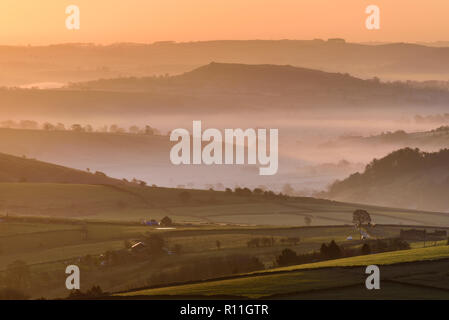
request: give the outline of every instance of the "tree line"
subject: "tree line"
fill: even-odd
[[[161,135],[161,132],[157,129],[149,125],[142,126],[132,125],[127,128],[122,127],[116,124],[105,125],[95,128],[89,124],[85,124],[85,125],[77,123],[69,125],[59,122],[55,123],[47,122],[42,123],[32,120],[24,120],[18,121],[10,120],[0,121],[0,128],[22,129],[27,130],[61,131],[85,132],[88,133],[96,132],[105,133],[115,133],[143,135]]]
[[[351,257],[369,254],[410,249],[409,243],[399,238],[393,238],[391,239],[381,239],[365,241],[361,247],[346,247],[342,245],[339,245],[333,240],[328,243],[322,243],[320,250],[309,253],[302,254],[298,254],[294,251],[288,248],[284,249],[276,259],[275,264],[279,266],[297,265],[341,258]]]

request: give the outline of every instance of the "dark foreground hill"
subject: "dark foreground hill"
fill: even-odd
[[[123,184],[123,181],[111,178],[100,172],[93,173],[69,168],[32,159],[23,158],[1,153],[0,154],[0,182],[27,182],[58,183],[81,184]]]
[[[394,152],[379,160],[375,159],[368,165],[363,173],[356,173],[344,180],[335,182],[325,196],[332,199],[343,201],[366,203],[380,205],[440,211],[449,211],[448,200],[449,196],[449,149],[443,149],[438,152],[432,153],[423,152],[418,149],[405,148]]]

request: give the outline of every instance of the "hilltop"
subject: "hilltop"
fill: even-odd
[[[408,98],[412,101],[423,94],[433,94],[432,99],[447,99],[447,91],[441,88],[425,87],[420,88],[415,85],[404,83],[384,83],[375,78],[366,80],[352,76],[347,73],[324,72],[319,70],[286,65],[220,63],[212,62],[180,75],[160,77],[124,78],[103,79],[82,83],[71,84],[70,88],[78,88],[86,90],[168,93],[205,95],[216,94],[233,94],[237,96],[256,94],[267,96],[276,96],[299,97],[303,99],[311,99],[319,101],[337,97],[339,103],[348,103],[355,102],[360,98],[371,98],[378,101],[391,99],[390,95],[398,95],[399,100]]]
[[[70,114],[75,118],[117,116],[122,117],[124,112],[129,115],[142,116],[160,115],[169,112],[209,113],[267,111],[285,112],[290,111],[309,111],[311,104],[322,110],[365,110],[375,106],[389,108],[437,107],[445,105],[449,102],[449,91],[439,88],[421,88],[403,83],[382,83],[378,79],[364,80],[345,74],[331,73],[283,65],[255,65],[212,63],[178,76],[139,78],[123,78],[75,84],[63,89],[34,90],[30,89],[0,89],[0,111],[11,117],[36,119],[45,114],[51,114],[53,118],[62,118]]]
[[[376,83],[349,76],[349,74],[333,73],[287,65],[271,65],[267,64],[259,65],[223,63],[212,62],[177,76],[157,77],[102,79],[84,83],[73,84],[72,87],[93,90],[118,91],[136,91],[169,90],[190,90],[212,92],[252,93],[257,92],[268,94],[268,93],[299,94],[298,90],[315,90],[318,86],[324,91],[330,88],[340,89],[350,86],[358,88],[376,86]]]
[[[427,210],[448,211],[447,201],[449,194],[449,149],[444,149],[433,153],[423,152],[418,149],[405,148],[396,151],[380,159],[375,159],[367,165],[363,173],[356,173],[341,181],[336,181],[324,196],[331,199],[353,202]]]

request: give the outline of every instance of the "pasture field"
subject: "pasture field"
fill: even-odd
[[[318,250],[323,242],[334,240],[341,244],[360,245],[360,240],[346,241],[349,234],[356,240],[359,232],[352,226],[269,227],[255,226],[207,225],[179,225],[171,229],[159,229],[138,224],[113,221],[109,222],[61,218],[32,217],[18,217],[0,218],[0,288],[2,275],[10,264],[18,260],[25,262],[30,268],[36,286],[29,287],[29,294],[33,297],[63,297],[68,293],[64,287],[65,267],[88,255],[96,257],[109,251],[125,250],[125,241],[137,240],[149,234],[157,234],[162,236],[168,249],[179,247],[183,250],[174,254],[107,268],[82,266],[83,284],[87,287],[94,285],[99,285],[108,292],[117,292],[150,285],[161,281],[165,283],[175,282],[170,274],[180,274],[184,266],[193,267],[200,261],[207,261],[211,259],[232,257],[238,255],[250,255],[259,259],[265,268],[273,268],[276,257],[287,247],[299,253],[306,253]],[[377,225],[372,232],[372,237],[381,238],[397,237],[401,227]],[[256,238],[268,238],[274,240],[274,245],[248,248],[248,241]],[[282,242],[288,238],[299,238],[299,243],[295,244]],[[199,279],[205,280],[215,277],[204,273]],[[217,240],[221,245],[217,249]]]
[[[356,239],[359,232],[350,226],[281,227],[192,226],[179,226],[173,229],[166,230],[135,224],[127,224],[70,220],[64,223],[56,222],[49,223],[50,219],[29,217],[30,222],[5,221],[0,223],[0,270],[4,269],[8,264],[18,259],[30,264],[50,262],[56,260],[71,259],[88,254],[100,254],[106,251],[123,248],[125,240],[138,239],[149,233],[162,235],[168,247],[172,248],[180,244],[184,253],[218,252],[222,255],[226,254],[245,253],[248,249],[247,244],[250,239],[266,237],[274,240],[276,245],[256,248],[251,248],[251,252],[259,256],[266,266],[271,266],[276,256],[287,246],[292,248],[299,253],[306,253],[319,249],[322,243],[334,240],[340,243],[349,243],[346,239],[349,235]],[[392,226],[378,226],[372,233],[372,237],[387,238],[398,236],[400,228]],[[298,237],[300,242],[295,245],[282,243],[283,239]],[[220,248],[217,252],[216,241],[220,241]],[[354,240],[350,243],[358,244],[358,240]]]
[[[401,229],[429,225],[449,226],[449,216],[443,213],[423,212],[344,203],[319,199],[274,197],[268,198],[258,195],[239,196],[234,193],[200,190],[190,190],[124,185],[102,185],[39,183],[0,183],[0,288],[10,265],[19,260],[30,268],[31,284],[24,289],[32,297],[64,297],[68,294],[64,284],[66,265],[94,259],[112,252],[124,252],[130,242],[139,241],[152,234],[163,238],[168,254],[104,267],[83,262],[82,268],[84,289],[99,284],[107,292],[120,292],[145,287],[186,282],[185,274],[192,275],[192,281],[204,281],[249,272],[232,265],[232,259],[244,256],[256,258],[260,265],[248,270],[260,270],[267,273],[264,277],[272,276],[271,284],[280,283],[279,293],[288,294],[298,280],[302,287],[324,289],[332,287],[336,283],[355,285],[359,283],[344,272],[334,273],[323,270],[359,267],[369,262],[376,264],[394,264],[420,260],[443,258],[448,255],[443,246],[421,249],[422,242],[412,243],[413,251],[358,257],[278,269],[275,260],[286,247],[300,254],[318,251],[322,244],[334,240],[339,244],[360,248],[359,233],[352,224],[352,212],[359,208],[368,210],[375,225],[369,229],[370,238],[376,239],[398,237]],[[142,225],[141,220],[160,219],[167,215],[176,223],[171,229],[163,229]],[[207,264],[219,265],[229,260],[228,270],[208,272]],[[271,287],[260,278],[260,283],[249,292],[240,294],[257,297],[259,288]],[[249,247],[248,243],[256,238],[272,240],[273,244]],[[232,291],[235,283],[245,283],[244,277],[223,287],[223,293]],[[282,274],[289,273],[287,281],[292,285],[282,285]],[[195,272],[199,262],[203,263],[204,271]],[[193,283],[186,291],[197,292]],[[311,226],[306,226],[306,217],[311,218]],[[287,242],[293,238],[299,239],[296,243]],[[182,197],[181,193],[189,193],[188,197]],[[156,294],[165,294],[164,288]],[[355,240],[346,240],[350,235]],[[309,273],[312,267],[316,273]]]
[[[440,246],[368,255],[289,267],[272,269],[268,272],[255,273],[230,279],[151,289],[121,293],[120,296],[128,297],[132,296],[141,298],[155,296],[167,297],[182,296],[203,296],[226,295],[250,298],[309,298],[314,299],[357,298],[377,298],[381,299],[392,298],[449,298],[449,279],[446,271],[449,265],[449,246]],[[387,281],[387,289],[384,296],[381,292],[369,294],[364,286],[365,275],[364,267],[371,264],[380,265],[382,281]],[[431,295],[427,296],[430,291]]]
[[[28,215],[73,218],[86,220],[136,222],[146,219],[160,219],[168,215],[177,223],[210,224],[261,226],[306,226],[305,218],[310,217],[312,226],[335,225],[352,225],[352,212],[356,209],[365,209],[369,211],[375,224],[433,225],[449,226],[449,213],[426,212],[343,203],[321,199],[307,198],[268,198],[258,195],[240,196],[232,193],[204,190],[190,190],[150,187],[131,186],[41,183],[0,183],[0,212],[10,215]],[[187,199],[180,196],[183,192],[189,195]]]

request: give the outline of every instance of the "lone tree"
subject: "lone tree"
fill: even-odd
[[[370,224],[371,222],[371,218],[369,214],[366,210],[365,210],[358,209],[353,212],[353,222],[356,227],[359,228],[364,224]]]

